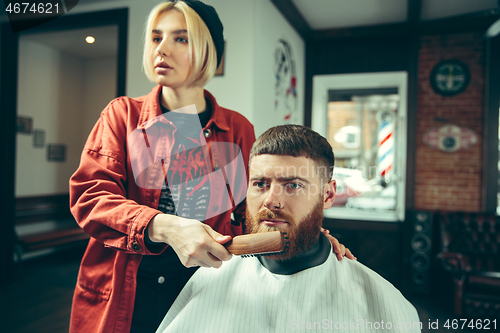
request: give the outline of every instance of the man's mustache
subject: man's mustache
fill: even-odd
[[[277,219],[286,221],[288,223],[293,226],[294,225],[294,221],[292,217],[288,215],[278,211],[278,212],[273,211],[266,208],[264,208],[264,209],[260,211],[255,215],[254,220],[255,221],[259,223],[263,221],[263,220],[272,219]]]

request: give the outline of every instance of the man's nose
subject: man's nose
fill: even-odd
[[[271,184],[266,198],[264,202],[264,206],[272,210],[280,209],[284,207],[283,192],[284,192],[282,186],[278,184]]]

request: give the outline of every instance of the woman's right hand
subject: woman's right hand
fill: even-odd
[[[222,244],[224,244],[233,238],[230,236],[225,236],[215,231],[208,225],[202,223],[196,220],[182,218],[174,215],[164,214],[157,214],[151,221],[148,228],[148,235],[151,240],[155,242],[163,242],[171,246],[178,256],[182,264],[187,267],[193,267],[197,266],[218,268],[222,265],[222,261],[230,260],[232,256]]]

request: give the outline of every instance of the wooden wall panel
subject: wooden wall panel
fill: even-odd
[[[332,219],[325,219],[323,224],[324,228],[329,230],[331,234],[352,251],[361,263],[375,271],[392,283],[396,285],[400,283],[403,272],[399,263],[403,261],[402,254],[402,223],[394,223],[363,221],[347,221]]]

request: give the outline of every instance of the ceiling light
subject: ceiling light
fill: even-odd
[[[85,40],[86,40],[87,43],[91,44],[95,42],[95,38],[91,36],[87,36]]]
[[[500,34],[500,19],[499,19],[490,26],[487,31],[485,37],[487,38],[491,38],[495,37]]]

